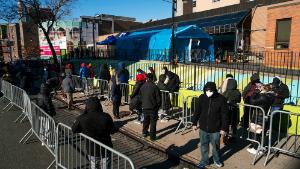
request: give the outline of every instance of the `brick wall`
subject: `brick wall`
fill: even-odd
[[[274,52],[274,53],[271,60],[271,58],[266,58],[265,60],[265,64],[271,66],[277,65],[284,66],[288,67],[289,65],[292,67],[296,67],[300,68],[299,64],[300,41],[300,11],[300,2],[294,2],[294,3],[279,5],[267,8],[267,21],[266,40],[266,44],[265,48],[267,52],[268,51]],[[276,25],[276,20],[279,19],[283,19],[286,18],[291,18],[291,31],[289,49],[281,50],[274,49],[275,45]],[[290,52],[294,52],[291,55]],[[293,65],[298,65],[296,66],[291,66]],[[272,57],[270,56],[265,56],[268,57]]]

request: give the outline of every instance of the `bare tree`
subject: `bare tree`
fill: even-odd
[[[7,14],[7,18],[15,18],[12,16],[19,16],[19,19],[22,19],[24,17],[28,17],[29,20],[40,28],[45,36],[53,56],[54,61],[56,65],[59,65],[55,51],[53,45],[49,36],[54,24],[65,16],[69,15],[71,11],[71,5],[77,0],[11,0],[7,2],[7,0],[0,0],[1,6],[0,4],[0,8],[1,16],[5,10]],[[2,15],[2,19],[4,20]]]

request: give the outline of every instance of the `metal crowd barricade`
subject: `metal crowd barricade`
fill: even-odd
[[[184,100],[183,96],[179,93],[178,92],[170,93],[169,91],[161,90],[160,89],[162,102],[161,108],[163,111],[163,115],[164,115],[163,119],[168,119],[176,117],[177,114],[181,115],[182,113],[182,109]]]
[[[256,153],[254,156],[251,164],[253,165],[255,164],[257,159],[259,159],[258,156],[263,156],[267,150],[266,144],[265,143],[265,139],[268,127],[268,125],[266,125],[267,120],[268,122],[268,117],[265,111],[262,107],[247,104],[243,104],[239,103],[236,105],[239,107],[239,111],[243,110],[244,114],[242,118],[241,125],[242,123],[242,128],[241,138],[245,139],[249,141],[254,144],[258,144]],[[259,118],[262,117],[261,119]],[[263,121],[258,121],[261,120]]]
[[[12,90],[12,84],[6,81],[2,80],[2,85],[1,92],[3,93],[3,97],[1,98],[6,98],[10,101],[9,102],[3,109],[4,110],[9,106],[12,104],[12,97],[13,99]]]
[[[72,132],[71,128],[64,124],[59,123],[56,130],[57,136],[56,147],[57,145],[56,158],[56,167],[65,169],[74,168],[92,168],[113,169],[117,168],[120,169],[133,169],[135,168],[132,161],[128,157],[117,151],[82,133],[76,134]],[[100,161],[99,166],[95,165],[94,160]]]
[[[293,156],[297,158],[300,158],[300,139],[299,141],[300,135],[298,130],[299,128],[299,120],[300,114],[298,113],[294,113],[278,110],[272,112],[270,122],[270,126],[268,144],[268,150],[267,157],[266,157],[264,165],[266,166],[270,159],[270,154],[273,152],[274,154],[272,158],[273,158],[275,154],[282,153],[287,154]],[[296,123],[294,128],[290,128],[293,121]],[[292,122],[291,117],[295,117]]]
[[[42,143],[47,148],[51,154],[55,157],[55,152],[56,146],[55,148],[56,142],[55,144],[56,138],[56,127],[54,119],[50,116],[41,108],[35,104],[36,103],[31,102],[31,107],[32,123],[31,128],[19,142],[22,143],[26,143],[30,137],[34,134]],[[48,168],[49,168],[54,164],[55,160],[53,160],[51,164],[50,164]]]
[[[133,90],[134,85],[133,85],[126,83],[121,83],[120,86],[122,96],[121,101],[121,103],[125,104],[129,104],[129,101],[130,95]]]
[[[96,91],[95,91],[98,95],[99,97],[103,97],[108,100],[110,100],[111,96],[110,88],[109,83],[107,80],[100,79],[96,79],[97,81],[96,87]]]
[[[199,96],[189,96],[185,98],[183,105],[183,109],[182,114],[179,120],[180,120],[180,122],[177,127],[175,131],[175,135],[176,134],[180,131],[183,134],[184,134],[184,131],[192,126],[192,118],[194,113],[196,109],[196,107],[199,103],[198,98],[199,100]],[[180,130],[180,129],[183,125],[183,128]]]

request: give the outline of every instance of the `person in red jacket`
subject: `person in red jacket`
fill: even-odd
[[[89,63],[87,67],[88,67],[89,71],[89,76],[90,78],[94,78],[95,76],[94,68],[93,68],[91,63]]]

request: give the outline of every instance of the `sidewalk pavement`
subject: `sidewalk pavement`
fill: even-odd
[[[7,105],[8,101],[6,100],[1,100],[0,105],[0,168],[3,169],[43,169],[47,168],[54,158],[48,151],[45,147],[41,146],[41,142],[37,138],[33,137],[30,138],[27,144],[19,144],[18,142],[25,134],[30,128],[30,124],[28,122],[20,123],[14,123],[13,121],[21,114],[21,110],[15,107],[14,107],[8,111],[1,110]]]

